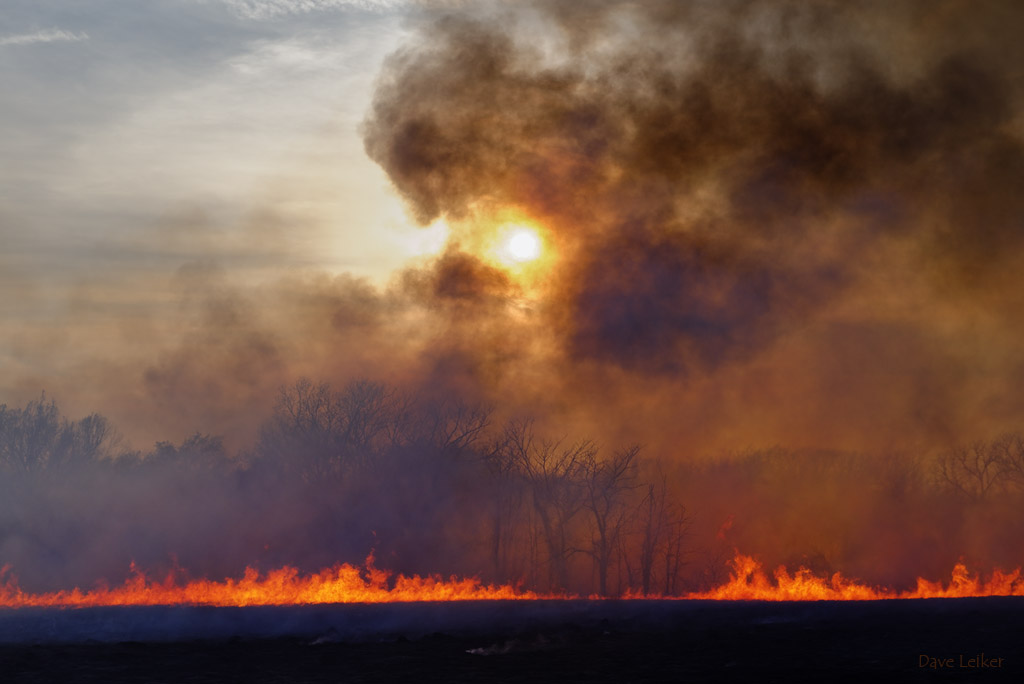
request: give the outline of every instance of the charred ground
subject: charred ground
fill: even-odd
[[[235,617],[245,637],[194,640],[0,644],[0,666],[10,682],[82,681],[127,682],[182,681],[206,682],[467,681],[485,682],[812,681],[1012,681],[1024,670],[1024,650],[1019,637],[1024,629],[1020,598],[994,598],[853,603],[579,602],[548,610],[519,611],[522,606],[448,605],[441,611],[429,606],[290,607],[292,635],[254,639],[252,625],[268,618],[268,611],[239,609]],[[145,623],[144,609],[122,609],[121,624]],[[0,614],[0,628],[9,630],[16,621],[43,617]],[[928,658],[952,660],[952,666],[936,669]],[[987,666],[966,666],[983,653]],[[359,616],[359,626],[343,618],[346,611]],[[67,613],[48,616],[56,624],[69,619]],[[327,626],[332,618],[342,631]]]

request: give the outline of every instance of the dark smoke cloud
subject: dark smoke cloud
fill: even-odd
[[[866,430],[877,413],[847,409],[886,391],[887,375],[915,378],[894,411],[905,420],[891,429],[921,433],[942,424],[968,424],[980,416],[979,397],[950,391],[986,351],[964,349],[977,310],[985,310],[993,347],[1018,334],[1007,316],[1021,299],[1007,284],[1024,250],[1024,149],[1021,126],[1021,61],[1007,24],[1024,27],[1024,13],[1000,3],[864,3],[853,7],[838,3],[551,3],[510,10],[488,9],[443,13],[421,29],[420,40],[390,58],[364,130],[367,153],[384,167],[416,217],[425,223],[442,216],[476,232],[494,207],[515,206],[542,223],[561,257],[541,314],[561,364],[554,372],[576,387],[609,378],[599,367],[618,369],[623,398],[640,378],[720,376],[743,394],[744,376],[724,367],[776,362],[787,347],[800,347],[808,367],[831,369],[812,400]],[[493,285],[462,278],[460,299],[483,296]],[[861,375],[865,356],[900,371]],[[437,264],[437,283],[453,273],[451,254]],[[829,340],[836,329],[842,329],[842,345]],[[999,395],[997,378],[987,391]],[[1020,359],[1002,369],[1012,374]]]
[[[1018,428],[1024,403],[1015,389],[1024,373],[1017,264],[1024,251],[1024,119],[1022,115],[1023,11],[1009,3],[618,2],[547,2],[457,5],[422,12],[418,34],[387,62],[363,130],[367,153],[383,167],[417,219],[425,223],[444,216],[453,231],[441,256],[397,273],[391,286],[381,289],[350,276],[294,275],[253,287],[231,270],[203,260],[184,266],[159,296],[167,307],[91,334],[93,346],[124,348],[98,363],[57,330],[45,338],[19,332],[19,344],[64,357],[59,375],[29,368],[16,382],[27,400],[46,388],[77,413],[99,410],[110,415],[137,447],[195,430],[224,435],[231,450],[245,447],[270,409],[277,388],[302,375],[337,381],[362,374],[412,386],[447,389],[488,401],[507,415],[545,414],[556,433],[580,431],[609,440],[636,439],[675,456],[763,444],[872,448],[906,441],[930,447]],[[540,225],[553,260],[532,282],[490,258],[487,246],[497,217],[508,209]],[[286,225],[273,221],[259,231],[259,243],[285,244]]]
[[[363,374],[413,386],[449,388],[492,402],[507,414],[546,413],[556,432],[593,431],[613,442],[621,432],[675,455],[766,444],[867,448],[904,441],[936,447],[955,437],[985,437],[1020,426],[1024,290],[1016,273],[1024,246],[1024,84],[1023,9],[1007,2],[627,2],[460,3],[420,10],[412,40],[388,60],[363,129],[366,152],[383,167],[417,219],[426,223],[443,216],[453,235],[440,257],[396,273],[391,287],[379,288],[349,276],[291,275],[255,287],[240,273],[247,260],[199,260],[182,268],[167,288],[141,276],[161,305],[145,312],[112,281],[79,288],[69,316],[50,325],[9,331],[16,356],[61,362],[26,364],[8,384],[25,401],[46,389],[77,413],[104,411],[140,449],[153,441],[200,431],[224,435],[231,449],[245,448],[272,404],[276,388],[302,375],[340,381]],[[487,255],[494,219],[507,209],[538,224],[554,257],[543,276],[529,283]],[[189,217],[168,224],[169,245],[192,261],[195,247],[223,253],[214,220]],[[259,208],[252,243],[287,252],[289,225]],[[119,299],[96,325],[85,307]]]
[[[505,273],[496,268],[489,266],[460,251],[449,251],[440,258],[430,273],[426,274],[408,273],[407,287],[414,297],[426,295],[424,299],[428,304],[441,303],[455,304],[460,303],[484,303],[491,300],[502,300],[511,289],[510,279]]]
[[[301,274],[254,288],[231,271],[202,261],[183,267],[162,297],[169,307],[90,334],[93,347],[112,344],[127,351],[99,363],[65,335],[19,333],[18,344],[66,355],[58,374],[30,368],[15,383],[30,398],[45,388],[76,412],[109,414],[137,447],[196,430],[223,435],[232,451],[250,444],[279,387],[302,375],[341,382],[357,374],[420,387],[447,388],[497,404],[503,415],[547,414],[555,432],[638,439],[676,457],[766,443],[864,448],[905,441],[932,447],[1019,427],[1024,403],[1016,389],[1024,372],[1017,265],[1024,251],[1024,124],[1022,90],[1024,9],[1002,2],[606,2],[465,3],[423,12],[418,34],[388,60],[364,129],[367,153],[382,166],[419,221],[445,217],[454,236],[438,258],[395,274],[393,286],[381,289],[348,276]],[[494,218],[508,208],[541,225],[554,260],[538,282],[530,284],[485,254]]]

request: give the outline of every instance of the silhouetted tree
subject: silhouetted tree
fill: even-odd
[[[55,402],[46,399],[45,394],[20,409],[0,404],[0,467],[14,472],[25,473],[53,470],[92,463],[109,455],[119,438],[107,419],[97,414],[92,414],[78,421],[70,421],[62,416]]]
[[[459,399],[441,398],[421,401],[417,413],[419,417],[418,429],[429,444],[440,451],[455,452],[475,447],[489,426],[493,409],[485,404],[465,402]]]
[[[272,417],[262,426],[255,450],[258,457],[281,463],[310,481],[342,476],[352,468],[364,466],[380,450],[386,438],[395,439],[394,428],[398,414],[395,390],[380,383],[360,380],[349,383],[342,392],[333,392],[327,383],[315,384],[308,379],[301,379],[290,387],[281,389]]]
[[[534,509],[540,521],[543,540],[547,551],[550,580],[554,589],[565,589],[569,583],[568,561],[575,548],[570,539],[572,521],[585,504],[583,478],[587,462],[597,453],[596,447],[587,440],[565,445],[561,442],[536,439],[531,421],[510,422],[506,429],[506,445],[519,471],[528,484]]]
[[[1008,483],[1012,482],[1019,487],[1024,485],[1024,438],[1018,433],[1009,433],[1001,436],[994,441],[991,447],[995,450],[999,463],[1001,473]]]
[[[636,486],[636,461],[640,446],[634,445],[624,450],[615,452],[610,459],[599,459],[596,450],[585,453],[582,465],[583,493],[583,507],[590,513],[592,525],[591,544],[585,551],[593,558],[598,571],[599,584],[598,591],[603,596],[608,596],[608,573],[615,550],[619,547],[620,538],[627,525],[630,508],[628,501],[629,495]]]
[[[178,445],[165,441],[157,442],[152,452],[144,457],[143,463],[202,471],[226,470],[231,464],[224,447],[222,437],[209,435],[197,432],[186,438]]]
[[[525,482],[518,470],[516,450],[512,448],[509,441],[518,432],[513,429],[505,429],[498,438],[482,451],[481,457],[489,476],[491,515],[490,555],[495,577],[504,582],[509,576],[515,549],[519,519],[525,492]]]
[[[662,569],[663,586],[661,590],[665,595],[673,595],[680,589],[677,585],[683,562],[684,540],[689,522],[685,507],[669,494],[667,478],[659,467],[656,482],[647,484],[645,494],[638,506],[637,514],[639,537],[639,550],[636,555],[639,568],[640,591],[644,596],[654,592],[654,582],[659,563]]]
[[[1005,463],[1001,460],[1002,454],[997,444],[979,441],[967,446],[957,446],[942,454],[938,461],[938,475],[941,483],[955,493],[971,501],[979,502],[985,500],[1001,485],[1005,475]]]

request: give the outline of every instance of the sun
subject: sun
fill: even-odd
[[[521,226],[514,226],[509,229],[503,241],[500,251],[502,256],[506,261],[520,264],[536,260],[541,256],[543,245],[540,237],[535,230]]]

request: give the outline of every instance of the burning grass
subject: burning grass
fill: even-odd
[[[8,577],[0,587],[0,606],[11,608],[34,607],[90,607],[124,605],[181,605],[239,606],[434,601],[536,599],[538,595],[509,585],[497,586],[486,585],[475,579],[429,577],[396,575],[376,568],[372,553],[361,568],[348,564],[343,564],[303,577],[295,567],[285,567],[272,571],[261,577],[257,570],[248,567],[240,580],[228,578],[220,582],[202,579],[179,583],[173,573],[161,581],[151,580],[133,565],[132,575],[123,585],[114,588],[102,587],[86,591],[76,588],[68,591],[34,594],[22,592],[14,577]]]
[[[378,603],[501,600],[573,599],[570,595],[542,595],[510,585],[487,585],[474,578],[396,575],[376,567],[371,553],[362,568],[345,563],[304,577],[295,567],[284,567],[261,576],[256,569],[248,568],[240,579],[179,581],[172,572],[161,581],[150,579],[133,565],[132,575],[122,586],[32,594],[22,591],[7,567],[0,575],[0,608],[195,605],[229,607],[351,603]],[[1019,568],[1008,573],[997,570],[986,580],[971,574],[962,563],[955,566],[949,584],[919,578],[915,590],[899,591],[869,586],[835,573],[830,577],[820,577],[803,567],[792,573],[780,565],[769,577],[755,558],[739,554],[732,561],[731,580],[713,589],[676,596],[652,596],[626,595],[629,599],[693,599],[735,601],[832,601],[1010,596],[1024,596],[1024,581]]]
[[[770,579],[758,562],[753,557],[737,554],[732,563],[733,571],[728,582],[709,591],[690,594],[685,598],[720,600],[805,601],[827,600],[831,601],[901,599],[986,597],[991,596],[1024,596],[1024,581],[1019,567],[1008,574],[996,569],[989,579],[984,581],[969,572],[963,563],[955,564],[949,584],[918,578],[916,588],[909,591],[898,591],[882,588],[874,588],[848,578],[837,572],[830,577],[817,577],[804,567],[791,574],[783,565],[776,569]]]

